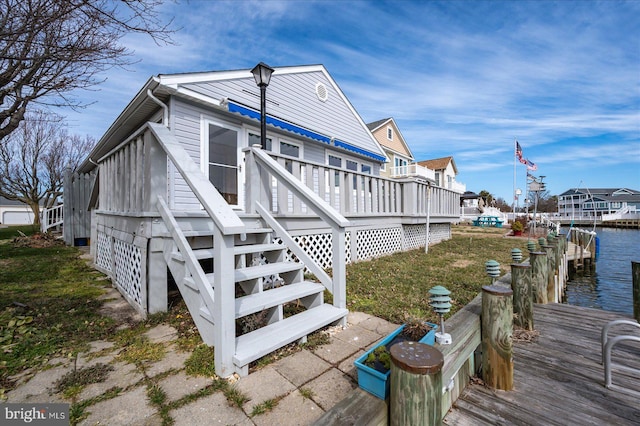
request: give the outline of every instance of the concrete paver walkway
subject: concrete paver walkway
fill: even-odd
[[[367,348],[399,326],[363,313],[351,313],[348,318],[348,327],[340,330],[332,330],[329,343],[311,350],[305,349],[283,358],[235,382],[234,387],[248,399],[241,407],[229,402],[221,390],[211,391],[215,382],[214,378],[188,376],[185,371],[185,362],[191,354],[180,351],[174,343],[177,338],[176,330],[164,324],[150,329],[146,334],[150,341],[163,344],[166,349],[165,356],[159,361],[139,366],[123,361],[117,357],[118,349],[110,342],[92,342],[91,350],[78,356],[75,369],[101,363],[113,367],[104,381],[87,385],[77,394],[75,404],[82,407],[86,415],[80,425],[158,425],[171,418],[175,425],[225,424],[244,425],[310,425],[357,387],[356,374],[353,362]],[[54,390],[56,382],[74,368],[74,363],[67,359],[50,360],[51,368],[20,379],[16,388],[7,394],[8,402],[73,402]],[[150,395],[163,395],[161,403]],[[257,408],[270,406],[259,415]],[[96,358],[91,353],[100,353]]]

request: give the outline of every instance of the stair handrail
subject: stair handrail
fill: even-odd
[[[275,177],[290,191],[297,196],[310,208],[327,223],[333,227],[342,228],[346,228],[350,222],[343,215],[333,208],[325,201],[309,188],[297,179],[292,179],[292,175],[265,151],[256,146],[252,146],[248,150],[254,157],[257,163],[264,168]],[[250,197],[249,203],[255,201],[255,197]]]
[[[306,253],[280,224],[276,220],[265,207],[258,202],[256,202],[256,208],[258,212],[263,218],[269,227],[274,230],[275,234],[281,238],[285,244],[297,258],[301,260],[308,270],[332,293],[334,292],[334,288],[331,277],[312,259],[310,255]]]
[[[605,383],[605,388],[614,389],[637,396],[640,396],[640,392],[612,384],[612,366],[611,355],[613,347],[617,344],[624,341],[631,341],[640,343],[640,336],[625,335],[621,335],[611,338],[608,335],[609,331],[613,326],[620,325],[629,325],[638,328],[640,331],[640,324],[635,321],[623,319],[609,321],[602,329],[601,335],[602,355],[602,362],[604,367]],[[626,371],[637,374],[640,370],[626,366],[616,364],[617,367]]]
[[[267,172],[286,187],[291,193],[300,198],[302,202],[332,228],[332,244],[333,248],[332,259],[332,274],[331,285],[329,288],[326,282],[322,283],[333,293],[333,305],[339,308],[346,308],[346,228],[350,223],[345,217],[333,208],[324,200],[299,180],[293,177],[291,173],[276,161],[266,152],[258,146],[253,146],[247,149],[247,171],[256,165],[262,167],[262,172]],[[271,182],[268,178],[260,182],[257,168],[250,177],[246,188],[253,190],[265,184],[265,180]],[[249,194],[247,198],[249,210],[260,213],[258,197]],[[311,264],[316,264],[313,260]]]
[[[206,211],[223,234],[227,235],[240,234],[246,231],[245,225],[232,208],[205,176],[187,151],[182,147],[168,128],[161,124],[148,122],[147,125],[164,151]]]

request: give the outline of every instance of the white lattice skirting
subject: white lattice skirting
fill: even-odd
[[[100,268],[106,272],[111,272],[112,266],[112,249],[111,238],[103,232],[97,231],[97,242],[96,249],[95,262],[96,266]]]
[[[114,281],[118,289],[129,297],[134,302],[141,307],[146,308],[146,301],[143,297],[143,276],[142,271],[143,259],[142,252],[140,248],[120,240],[114,240],[114,248],[115,266]]]
[[[110,231],[115,235],[109,235],[103,231],[98,231],[95,258],[96,267],[109,275],[115,286],[131,305],[141,313],[145,313],[147,304],[146,289],[146,250],[142,247],[133,243],[134,239],[132,235],[117,231]]]
[[[346,263],[374,258],[405,250],[416,249],[425,245],[425,223],[416,225],[405,225],[401,227],[383,228],[359,230],[354,232],[346,232]],[[299,235],[292,237],[323,269],[331,268],[332,264],[332,236],[330,232],[321,234]],[[429,244],[432,244],[452,238],[449,224],[430,224]],[[292,253],[288,251],[287,256],[290,260],[296,260]],[[356,244],[355,251],[355,259],[352,255],[352,244]],[[275,237],[274,242],[282,243],[281,239]],[[356,242],[352,241],[352,234],[356,234]]]

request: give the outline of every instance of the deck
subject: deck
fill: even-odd
[[[514,390],[509,392],[491,390],[479,384],[469,385],[444,419],[444,423],[450,425],[622,425],[640,425],[640,398],[604,387],[604,371],[601,363],[600,334],[602,326],[610,320],[624,318],[621,314],[562,304],[535,305],[534,312],[535,328],[540,334],[534,342],[514,342]],[[618,344],[614,349],[612,359],[615,364],[626,365],[640,370],[640,344]],[[640,393],[640,374],[630,374],[613,367],[613,384],[624,386]]]

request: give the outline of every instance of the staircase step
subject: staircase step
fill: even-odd
[[[234,254],[237,255],[255,253],[260,253],[281,250],[288,248],[285,245],[276,243],[268,243],[266,244],[259,244],[237,245],[234,248]]]
[[[214,236],[214,231],[212,230],[182,230],[183,235],[186,237],[197,237]],[[243,233],[238,235],[258,234],[262,234],[274,232],[271,228],[247,228]],[[158,233],[160,237],[170,238],[171,234],[168,232]]]
[[[286,249],[286,246],[281,244],[271,243],[269,244],[254,244],[235,246],[234,249],[234,254],[238,255],[254,253],[260,253],[281,250]],[[206,248],[204,249],[194,249],[193,252],[197,259],[209,259],[214,257],[214,248]],[[180,261],[184,261],[183,253],[175,252],[171,254],[174,260]]]
[[[305,267],[302,263],[292,262],[278,262],[276,263],[272,263],[248,267],[235,270],[235,281],[238,282],[245,281],[262,277],[266,277],[282,273],[290,272],[303,269]]]
[[[235,301],[236,319],[282,304],[315,294],[322,293],[325,287],[320,284],[312,282],[301,282],[284,286],[254,294],[238,298]],[[200,309],[200,315],[204,318],[213,323],[213,318],[206,306],[203,305]]]
[[[309,334],[331,323],[339,320],[348,314],[348,310],[334,307],[328,304],[324,304],[252,332],[236,338],[236,352],[234,356],[234,362],[238,367],[243,367],[253,361]]]
[[[239,318],[275,306],[314,294],[320,293],[324,291],[324,286],[320,284],[312,282],[301,282],[283,286],[246,296],[242,297],[236,299],[236,318]]]

